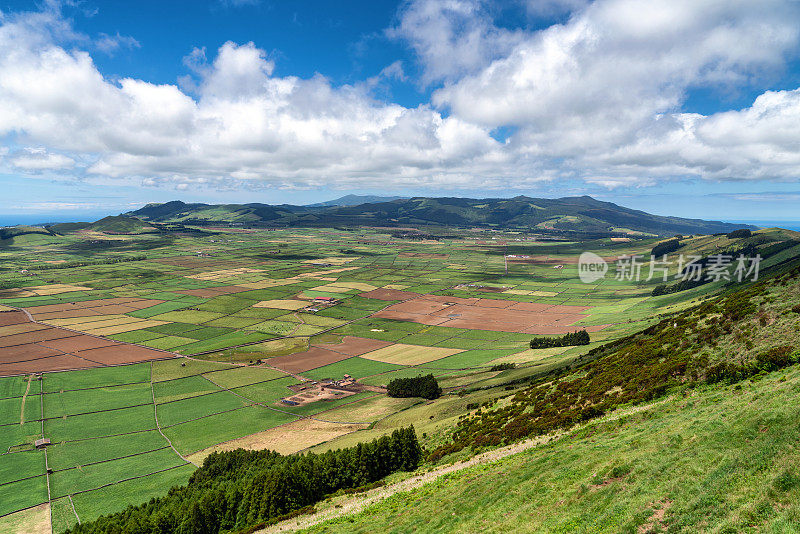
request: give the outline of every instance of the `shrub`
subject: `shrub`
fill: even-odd
[[[495,365],[490,368],[490,371],[501,371],[511,369],[513,369],[517,366],[513,363],[503,363],[501,364]]]

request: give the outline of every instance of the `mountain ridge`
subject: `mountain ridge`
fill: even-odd
[[[286,204],[274,205],[257,203],[241,204],[189,204],[177,200],[159,204],[150,204],[125,214],[154,222],[179,222],[191,224],[229,224],[263,226],[437,226],[484,227],[511,229],[528,229],[544,233],[589,234],[639,234],[664,236],[678,234],[705,234],[729,232],[741,228],[757,229],[757,226],[657,215],[584,196],[549,199],[518,196],[510,198],[415,197],[343,206],[299,206]]]

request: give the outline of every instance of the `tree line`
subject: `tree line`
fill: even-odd
[[[242,449],[211,453],[198,470],[194,472],[185,486],[171,488],[166,496],[152,499],[146,503],[72,527],[66,534],[100,533],[105,534],[129,533],[144,534],[209,534],[263,527],[291,514],[307,509],[328,495],[340,490],[362,487],[397,471],[410,471],[417,467],[423,455],[413,426],[394,431],[391,435],[352,447],[323,453],[283,456],[270,450],[250,451]]]
[[[584,329],[579,331],[568,333],[562,336],[546,337],[541,337],[535,338],[530,341],[530,348],[534,349],[586,345],[590,343],[590,337],[588,332]]]

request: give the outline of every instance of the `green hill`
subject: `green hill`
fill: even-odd
[[[46,228],[42,227],[20,225],[10,227],[0,228],[0,240],[5,240],[12,239],[19,236],[34,234],[48,235],[52,235],[50,231]]]
[[[372,532],[391,524],[393,531],[582,532],[795,532],[800,520],[800,453],[796,445],[800,435],[800,415],[794,407],[800,386],[800,307],[800,267],[670,316],[641,332],[593,350],[566,369],[550,373],[511,394],[497,396],[460,419],[447,443],[430,452],[431,461],[456,461],[478,452],[540,436],[544,443],[495,463],[484,463],[441,478],[408,493],[398,493],[356,515],[347,515],[309,530],[313,532]],[[321,510],[334,515],[353,504],[342,497]]]
[[[109,216],[101,219],[85,227],[85,229],[99,232],[121,234],[135,234],[152,231],[154,230],[153,226],[137,218],[121,215],[117,216]]]
[[[177,201],[160,204],[151,204],[127,214],[154,222],[182,222],[200,224],[225,223],[277,226],[356,226],[361,225],[394,226],[425,225],[470,227],[479,226],[498,228],[534,230],[545,234],[554,233],[579,237],[615,235],[659,235],[728,233],[743,226],[720,222],[659,216],[596,200],[588,196],[553,199],[539,199],[520,196],[510,199],[434,198],[421,197],[343,206],[303,206],[254,204],[230,205],[187,204]]]

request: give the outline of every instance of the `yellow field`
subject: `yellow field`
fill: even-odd
[[[50,533],[51,529],[49,513],[49,504],[41,504],[41,505],[14,513],[0,518],[0,532],[4,532],[14,534],[35,534]]]
[[[457,349],[434,347],[426,347],[414,345],[398,344],[376,350],[361,356],[363,358],[394,364],[411,365],[417,365],[440,359],[457,353],[464,352],[462,349]]]
[[[163,325],[168,323],[164,321],[152,320],[140,320],[138,322],[100,328],[96,328],[81,330],[87,333],[95,335],[104,336],[122,333],[146,328]]]
[[[390,284],[383,287],[386,289],[403,290],[409,287],[408,285],[396,284]]]
[[[261,301],[253,305],[253,307],[262,308],[270,308],[288,310],[297,310],[308,306],[309,302],[298,300],[288,300],[277,299],[273,300]]]
[[[237,275],[252,273],[263,273],[264,271],[258,269],[246,268],[237,268],[235,269],[220,270],[214,271],[209,271],[193,275],[185,276],[188,278],[207,281],[216,280],[220,278],[236,276]]]
[[[282,454],[291,454],[351,432],[367,428],[369,424],[347,424],[333,423],[308,419],[301,419],[261,432],[219,444],[189,456],[190,461],[199,463],[212,452],[233,450],[240,448],[251,450],[270,449]]]
[[[297,281],[289,279],[279,280],[270,279],[266,279],[255,282],[239,283],[238,286],[245,287],[252,289],[264,289],[287,285],[291,285]]]
[[[65,326],[71,328],[75,325],[80,325],[92,323],[97,323],[87,328],[99,328],[105,326],[115,326],[140,321],[141,319],[120,314],[113,315],[102,315],[94,316],[43,320],[41,322],[58,326]]]
[[[52,284],[50,285],[33,286],[22,288],[15,288],[0,290],[0,298],[17,298],[35,296],[46,296],[69,292],[80,291],[92,291],[90,287],[70,285],[66,284]]]
[[[378,288],[370,284],[359,282],[335,282],[314,288],[312,289],[316,290],[336,292],[341,292],[343,293],[351,290],[370,291]]]
[[[395,413],[421,401],[413,398],[395,398],[383,396],[369,398],[341,407],[318,414],[316,418],[334,422],[373,422],[391,414]]]
[[[307,260],[302,263],[309,263],[313,264],[318,263],[328,263],[336,265],[340,265],[348,263],[357,259],[360,257],[330,257],[326,258],[323,258],[311,260]]]

